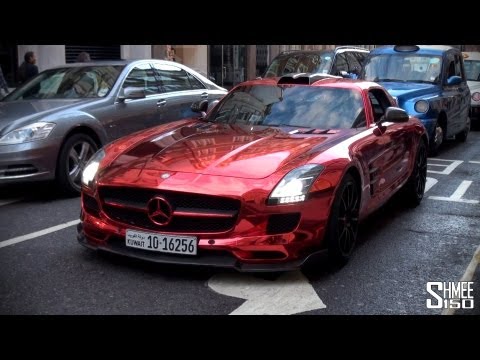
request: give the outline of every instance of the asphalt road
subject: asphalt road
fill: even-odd
[[[430,186],[421,205],[414,209],[406,208],[399,197],[395,198],[361,225],[357,248],[350,262],[342,268],[331,268],[321,259],[307,266],[302,272],[270,275],[237,274],[233,271],[154,264],[111,255],[103,255],[90,251],[77,244],[75,225],[38,232],[58,225],[77,220],[79,213],[79,198],[62,198],[52,184],[42,184],[0,187],[0,314],[218,314],[243,313],[266,314],[270,313],[333,314],[440,314],[443,309],[427,309],[425,300],[433,298],[426,292],[427,282],[455,282],[461,279],[480,241],[480,131],[471,132],[466,143],[447,143],[437,157],[429,159]],[[462,314],[479,314],[480,298],[475,298],[475,310],[461,310]]]

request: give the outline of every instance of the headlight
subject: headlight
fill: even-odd
[[[416,102],[414,108],[416,112],[421,113],[426,113],[429,109],[429,104],[427,101],[423,100],[420,100]]]
[[[99,167],[99,165],[101,161],[105,156],[105,150],[101,149],[95,153],[89,161],[84,169],[82,173],[82,184],[88,187],[90,187],[94,179]]]
[[[17,129],[10,132],[0,138],[0,145],[4,145],[17,144],[46,138],[51,132],[55,126],[55,123],[42,122],[38,122]]]
[[[302,166],[291,171],[286,175],[284,177],[274,189],[268,199],[268,205],[272,205],[292,203],[301,202],[305,200],[310,188],[314,181],[324,168],[322,165],[312,164]]]
[[[475,101],[480,101],[480,93],[478,92],[476,92],[472,94],[472,99]]]

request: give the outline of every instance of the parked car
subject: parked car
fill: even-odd
[[[405,111],[396,107],[394,99],[376,83],[316,75],[309,76],[289,76],[245,82],[235,87],[204,117],[187,119],[163,125],[120,139],[96,153],[84,170],[82,181],[81,221],[78,226],[78,241],[86,247],[157,262],[231,267],[241,271],[269,271],[290,270],[302,265],[310,256],[326,249],[333,260],[345,263],[354,248],[359,221],[380,207],[401,188],[410,204],[418,205],[422,199],[426,181],[428,139],[424,127],[418,119],[408,117]],[[202,103],[196,108],[205,109],[207,103]]]
[[[85,164],[98,149],[109,142],[127,134],[167,122],[194,115],[190,108],[193,102],[203,99],[213,102],[226,94],[225,90],[198,73],[178,63],[151,59],[147,60],[81,63],[62,66],[44,71],[0,101],[0,184],[19,181],[56,179],[62,188],[73,193],[80,192],[80,177]]]
[[[471,108],[470,115],[471,121],[475,121],[478,126],[480,123],[480,52],[463,52],[464,59],[465,71],[468,85],[471,93]]]
[[[370,50],[360,47],[342,46],[337,47],[333,50],[295,50],[283,52],[275,57],[267,69],[264,77],[278,77],[292,73],[322,73],[345,77],[356,78],[360,73],[364,61]]]
[[[425,126],[429,135],[431,153],[435,154],[444,140],[455,136],[459,141],[466,141],[470,126],[469,114],[471,97],[466,79],[462,54],[458,49],[447,46],[435,46],[397,45],[383,47],[372,50],[367,58],[361,77],[363,79],[380,83],[396,98],[400,107],[406,110],[408,114],[419,118]]]

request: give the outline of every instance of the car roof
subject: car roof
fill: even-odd
[[[331,77],[327,77],[316,81],[310,85],[306,84],[294,84],[284,83],[279,85],[292,86],[290,85],[299,86],[305,86],[328,87],[342,88],[362,90],[367,90],[371,88],[377,88],[381,86],[374,82],[364,80],[356,79],[336,78]],[[282,77],[273,77],[271,78],[266,78],[247,81],[240,84],[237,86],[267,85],[277,86],[279,81]]]
[[[441,55],[448,51],[456,51],[460,52],[461,51],[451,46],[441,45],[416,45],[418,48],[418,50],[410,51],[399,51],[395,50],[396,45],[389,45],[380,47],[370,50],[370,54],[374,55],[379,54],[414,54],[437,55]]]
[[[175,62],[165,60],[155,59],[132,59],[126,60],[122,59],[122,60],[97,60],[89,62],[81,62],[69,63],[53,67],[52,69],[58,68],[73,67],[96,66],[114,66],[123,65],[123,66],[135,63],[141,63],[148,62],[153,63],[170,64],[182,67],[182,64]]]
[[[365,52],[369,53],[369,49],[360,47],[350,46],[340,46],[333,49],[308,50],[289,50],[281,52],[277,57],[286,56],[293,54],[319,54],[343,51],[351,50],[352,51]]]

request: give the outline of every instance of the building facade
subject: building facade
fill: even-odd
[[[165,59],[180,62],[208,76],[219,85],[229,88],[243,81],[257,77],[262,75],[273,58],[281,52],[291,50],[310,50],[333,49],[336,45],[15,45],[0,42],[0,64],[10,87],[16,87],[18,78],[18,67],[23,61],[24,54],[28,51],[35,51],[39,71],[52,67],[74,62],[76,57],[80,52],[85,51],[89,53],[92,60],[105,60],[150,58]],[[476,51],[480,50],[480,45],[453,45],[467,51]],[[372,49],[376,45],[354,45]]]

